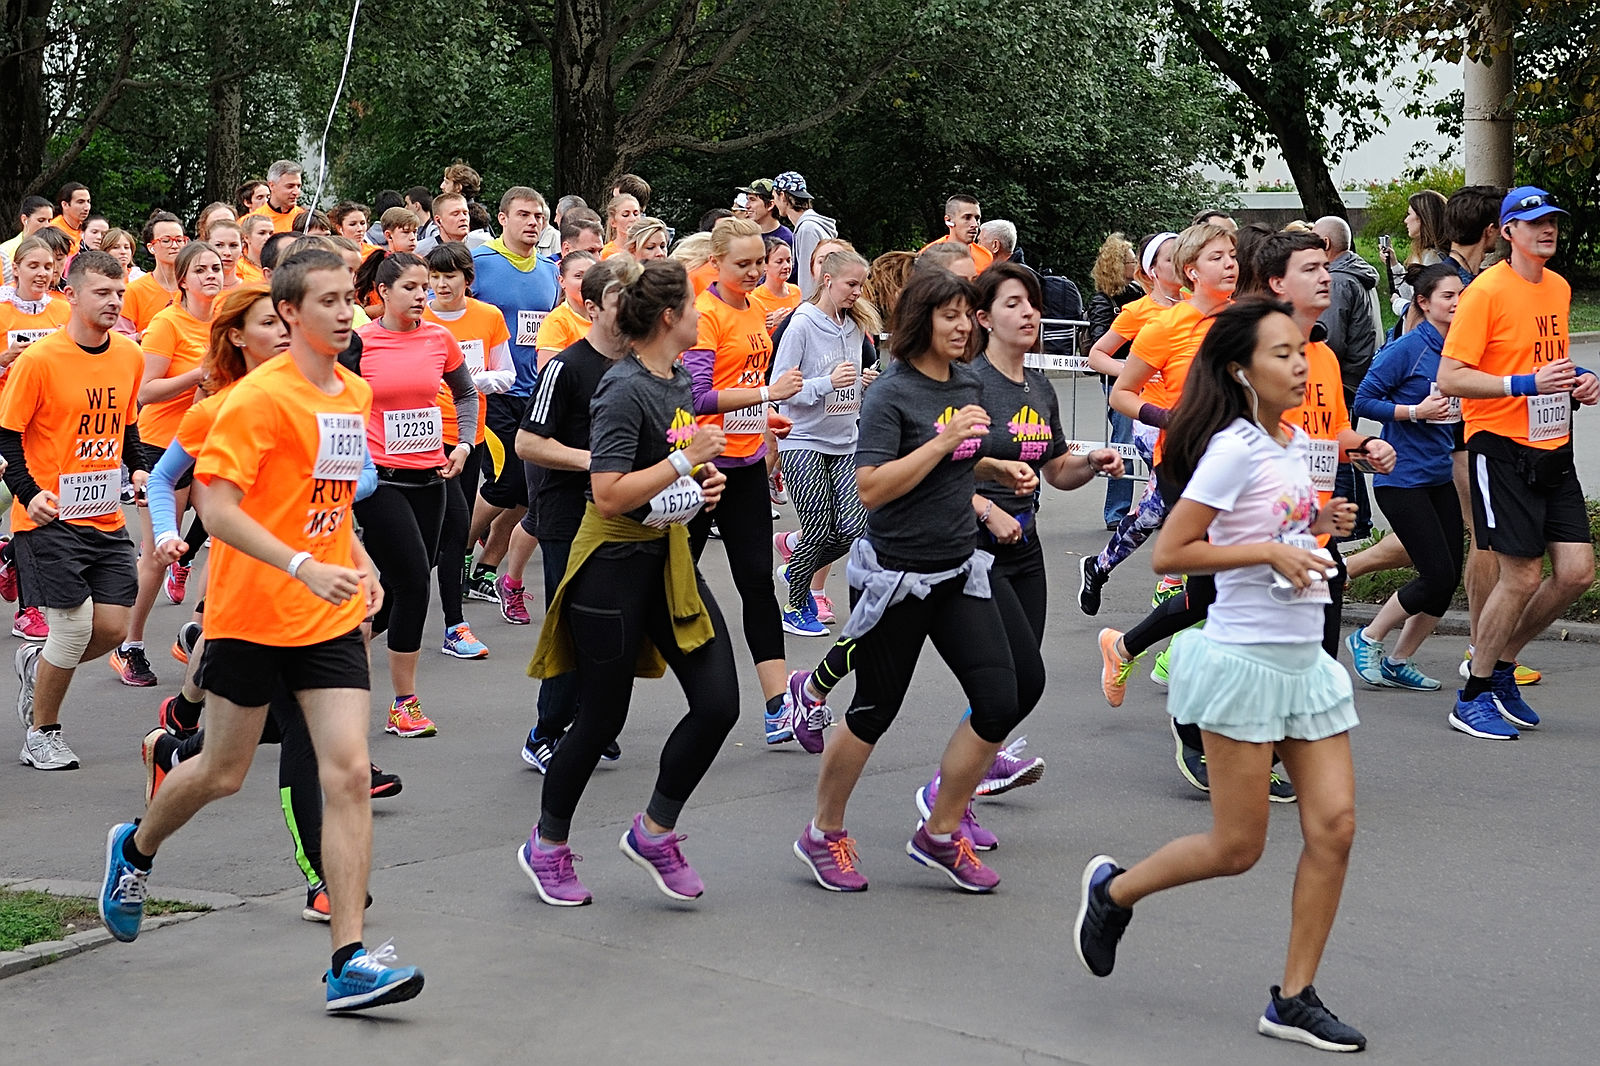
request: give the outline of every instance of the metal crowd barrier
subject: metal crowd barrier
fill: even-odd
[[[1068,435],[1068,451],[1073,454],[1084,454],[1095,449],[1109,447],[1118,451],[1124,462],[1124,480],[1146,481],[1151,476],[1149,468],[1132,443],[1112,443],[1109,413],[1099,375],[1090,368],[1087,354],[1078,352],[1079,327],[1088,327],[1087,321],[1054,319],[1043,319],[1039,349],[1025,356],[1024,365],[1039,370],[1053,377],[1064,377],[1068,383],[1067,395],[1062,403],[1064,428]],[[1101,416],[1096,422],[1078,426],[1079,386],[1090,381]]]

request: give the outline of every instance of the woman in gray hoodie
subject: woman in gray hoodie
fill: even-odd
[[[878,312],[860,296],[869,264],[857,252],[840,250],[826,255],[814,293],[791,314],[774,359],[773,376],[798,366],[804,380],[801,391],[782,404],[782,412],[793,420],[793,430],[778,444],[784,480],[801,523],[801,531],[775,534],[774,546],[784,561],[778,576],[788,584],[789,596],[781,618],[785,631],[800,636],[826,636],[829,631],[818,619],[816,604],[809,587],[816,570],[844,556],[865,528],[866,514],[857,495],[853,457],[862,391],[877,374],[862,365],[864,340],[881,330]]]

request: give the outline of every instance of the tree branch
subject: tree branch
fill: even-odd
[[[1266,86],[1257,78],[1246,61],[1230,49],[1212,33],[1202,17],[1189,0],[1172,0],[1173,11],[1184,30],[1205,57],[1220,73],[1231,81],[1257,106],[1266,109],[1266,102],[1270,96]]]
[[[119,55],[114,76],[110,86],[97,104],[85,117],[77,136],[53,164],[32,180],[22,193],[24,197],[38,193],[41,189],[52,188],[77,160],[124,91],[139,86],[126,78],[133,56],[136,40],[135,26],[130,22],[123,29],[119,42]]]

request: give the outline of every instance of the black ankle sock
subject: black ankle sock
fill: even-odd
[[[1492,687],[1492,679],[1480,677],[1476,675],[1470,675],[1462,692],[1463,699],[1469,701],[1490,691]]]
[[[151,870],[153,863],[153,856],[146,855],[137,849],[135,842],[135,834],[129,834],[125,839],[122,849],[124,859],[138,869],[147,873]]]
[[[493,580],[497,575],[497,565],[489,565],[479,564],[473,574],[472,580],[476,581],[480,581],[486,578]]]
[[[200,716],[204,707],[204,700],[196,701],[190,701],[181,692],[175,697],[174,712],[174,717],[180,726],[187,730],[198,728]]]
[[[358,952],[363,950],[363,944],[358,941],[338,948],[332,955],[331,969],[335,976],[341,976],[345,966]]]
[[[780,694],[770,698],[766,702],[766,713],[769,715],[775,715],[781,711],[785,698],[785,694]]]
[[[1502,660],[1497,660],[1495,666],[1496,671],[1510,670],[1514,668],[1516,663]]]

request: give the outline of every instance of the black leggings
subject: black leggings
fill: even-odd
[[[181,565],[188,566],[192,565],[197,554],[203,545],[208,535],[200,517],[197,513],[190,523],[185,539],[188,548],[178,560]]]
[[[784,643],[772,569],[773,531],[769,490],[764,462],[758,461],[747,466],[732,467],[724,471],[727,481],[715,511],[701,511],[689,525],[692,551],[697,562],[701,559],[713,520],[719,528],[730,571],[741,600],[743,632],[755,663],[785,659]]]
[[[892,723],[903,703],[925,639],[929,639],[956,677],[971,707],[970,723],[977,736],[990,743],[1001,743],[1036,705],[1044,690],[1045,676],[1035,631],[1011,581],[996,574],[991,581],[992,599],[982,599],[964,594],[965,579],[960,577],[937,584],[925,599],[910,596],[889,608],[873,628],[856,640],[849,658],[857,674],[857,688],[844,720],[852,735],[874,746]],[[852,603],[860,597],[852,588]]]
[[[639,646],[647,639],[659,650],[687,697],[688,711],[672,731],[662,751],[655,788],[645,813],[660,826],[674,828],[683,806],[710,767],[739,714],[738,682],[727,627],[707,586],[697,577],[699,592],[714,627],[715,639],[686,655],[676,645],[663,582],[664,556],[643,550],[619,559],[590,558],[568,585],[563,608],[577,654],[578,712],[571,728],[561,740],[544,779],[538,832],[546,841],[566,841],[578,803],[605,747],[618,738],[626,722]]]
[[[260,744],[280,744],[279,779],[280,804],[295,850],[296,862],[309,886],[324,880],[321,851],[323,810],[317,761],[301,707],[291,695],[279,695],[271,700]],[[203,750],[205,734],[203,729],[179,742],[176,753],[180,761],[195,757]]]
[[[450,629],[464,621],[462,591],[463,569],[461,562],[467,553],[470,522],[470,511],[460,476],[445,483],[445,506],[435,561],[437,568],[437,581],[446,630]]]
[[[1462,514],[1454,483],[1448,482],[1441,485],[1412,488],[1381,486],[1374,488],[1377,502],[1415,566],[1419,575],[1398,590],[1399,603],[1407,613],[1441,617],[1448,610],[1461,576],[1464,550]]]
[[[364,546],[380,572],[384,596],[382,607],[373,621],[373,634],[387,631],[387,647],[395,653],[419,652],[428,608],[430,573],[439,545],[446,498],[445,483],[405,487],[381,480],[374,494],[354,506],[362,528]]]

